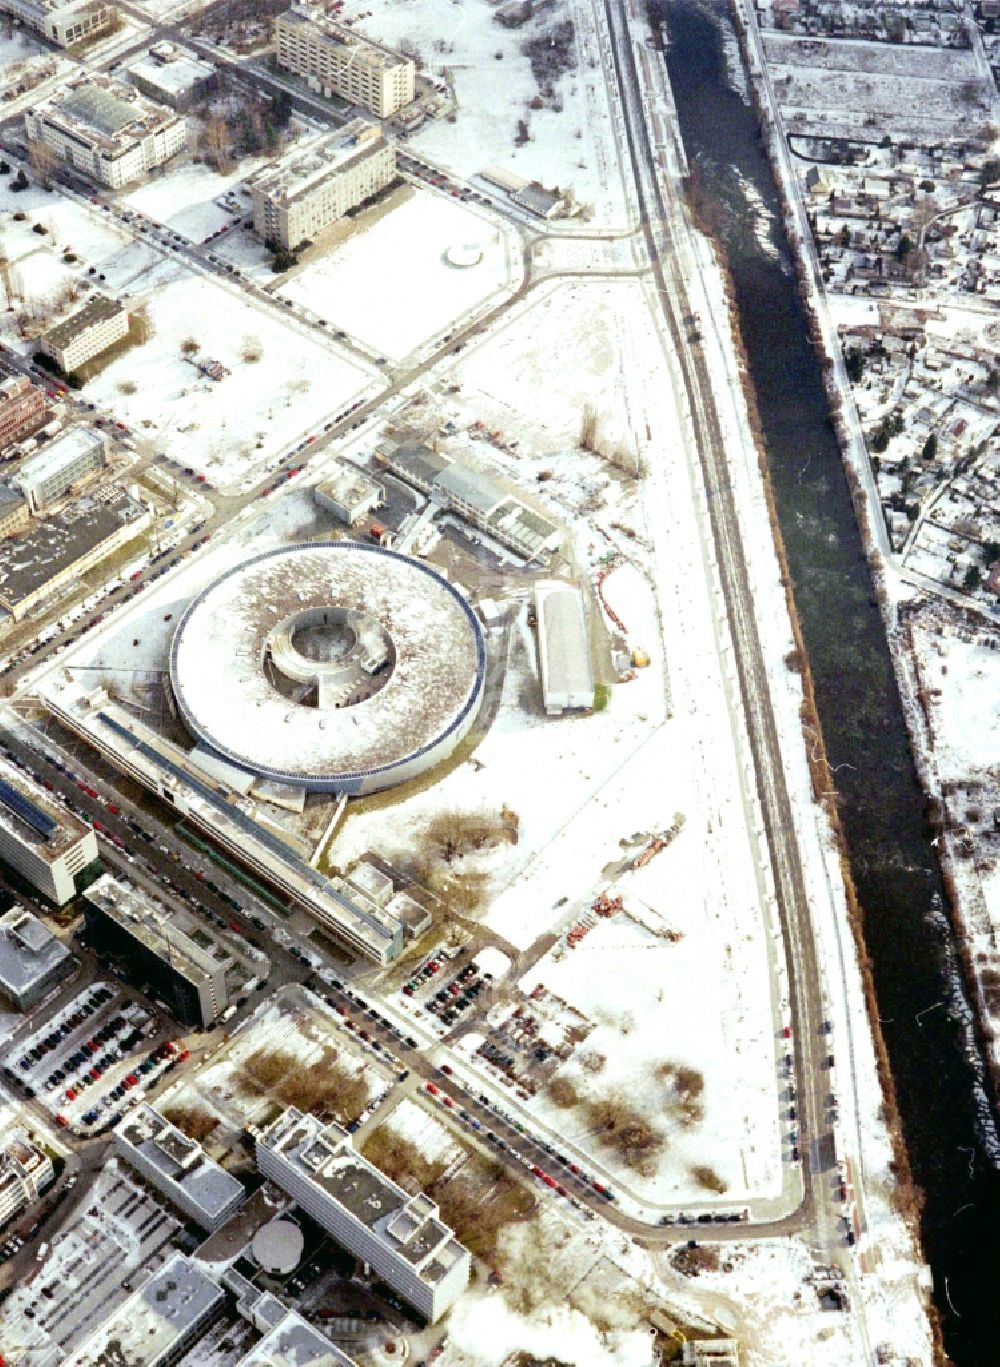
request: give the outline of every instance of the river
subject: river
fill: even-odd
[[[1000,1175],[990,1159],[979,1061],[970,1061],[967,1015],[949,922],[939,910],[944,894],[887,645],[837,444],[830,427],[821,374],[796,289],[774,184],[753,113],[729,71],[739,59],[726,11],[673,0],[662,9],[669,41],[666,58],[687,155],[700,176],[729,266],[764,433],[768,460],[827,748],[840,796],[840,811],[865,922],[865,936],[913,1174],[926,1196],[921,1227],[948,1351],[957,1367],[995,1367],[1000,1358],[1000,1299],[996,1286]]]

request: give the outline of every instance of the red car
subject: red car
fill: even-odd
[[[438,1095],[439,1091],[438,1087],[432,1082],[426,1082],[426,1090],[432,1095]]]

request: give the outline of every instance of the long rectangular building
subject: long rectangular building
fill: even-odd
[[[70,373],[127,335],[129,328],[129,317],[125,308],[117,301],[99,293],[94,293],[83,307],[42,335],[38,344],[41,351],[55,361],[65,375]]]
[[[256,1153],[259,1170],[288,1193],[307,1214],[356,1257],[363,1260],[414,1309],[432,1323],[441,1318],[467,1286],[472,1257],[439,1218],[438,1206],[425,1194],[410,1195],[353,1149],[349,1133],[336,1124],[324,1125],[318,1120],[291,1107],[257,1138]]]
[[[280,162],[261,169],[250,180],[254,227],[262,239],[292,249],[315,237],[329,225],[388,185],[396,173],[395,145],[385,137],[379,127],[357,118],[335,132],[325,135],[305,149],[293,151]]]
[[[21,1210],[37,1201],[42,1192],[54,1179],[54,1169],[48,1154],[23,1131],[18,1129],[6,1136],[0,1144],[0,1228],[18,1215]]]
[[[0,857],[55,903],[61,906],[77,894],[81,875],[99,859],[95,832],[53,800],[42,787],[6,760],[0,759]]]
[[[203,922],[179,905],[167,907],[139,888],[105,874],[86,891],[85,916],[93,939],[124,958],[132,970],[156,983],[181,1021],[188,1025],[210,1026],[222,1013],[230,998],[230,974],[238,965],[232,949]],[[243,973],[244,980],[253,974]]]
[[[324,18],[320,12],[298,4],[277,17],[275,27],[278,65],[306,78],[310,86],[329,96],[334,95],[381,118],[388,118],[415,98],[415,65],[412,60],[340,23]]]
[[[214,1232],[233,1214],[246,1198],[246,1191],[237,1179],[206,1155],[200,1144],[185,1135],[147,1103],[121,1121],[114,1131],[114,1150],[175,1206],[202,1228]]]
[[[154,168],[161,165],[186,146],[185,122],[169,109],[149,101],[133,87],[102,74],[93,74],[67,85],[25,112],[26,137],[46,143],[61,159],[90,178],[115,190],[138,180]]]
[[[61,4],[56,0],[0,0],[0,11],[39,33],[61,48],[67,48],[101,33],[112,29],[117,17],[116,8],[102,0],[89,0],[76,4]]]

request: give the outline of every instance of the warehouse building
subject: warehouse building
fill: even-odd
[[[6,623],[20,621],[46,599],[136,537],[150,525],[151,513],[124,492],[112,487],[81,499],[54,516],[34,523],[24,534],[0,545],[0,631]]]
[[[92,0],[88,3],[75,4],[60,4],[53,0],[0,0],[0,11],[47,38],[57,46],[65,48],[106,30],[110,30],[117,17],[116,9],[102,0]]]
[[[44,447],[42,451],[22,464],[11,482],[25,496],[31,513],[37,516],[86,480],[88,476],[103,469],[108,461],[108,440],[100,430],[77,427],[66,432]]]
[[[226,1299],[223,1290],[193,1260],[176,1251],[68,1358],[67,1367],[140,1367],[166,1367],[177,1362],[223,1311]]]
[[[46,1152],[32,1141],[24,1130],[16,1129],[6,1135],[0,1143],[0,1229],[24,1209],[38,1200],[41,1194],[54,1180],[54,1168]]]
[[[160,166],[186,146],[186,125],[174,112],[146,99],[132,86],[97,73],[63,87],[25,113],[25,129],[28,139],[38,139],[53,149],[59,158],[90,178],[115,190],[139,180],[154,167]]]
[[[441,1318],[467,1286],[471,1265],[471,1256],[439,1218],[438,1206],[425,1194],[410,1195],[352,1149],[350,1135],[336,1123],[325,1126],[314,1117],[290,1108],[257,1137],[256,1152],[259,1170],[288,1193],[307,1214],[356,1257],[368,1264],[398,1295],[431,1323]]]
[[[331,512],[345,525],[354,526],[372,512],[385,505],[385,487],[356,467],[339,463],[314,489],[315,500],[322,507]]]
[[[582,592],[574,585],[556,580],[535,584],[535,605],[544,707],[549,715],[560,715],[564,710],[594,708],[595,687],[585,605]]]
[[[91,296],[83,307],[68,318],[42,335],[38,344],[41,351],[55,361],[64,374],[69,374],[128,334],[129,326],[129,315],[120,303],[97,292]]]
[[[200,59],[190,50],[168,42],[160,42],[151,47],[148,53],[136,59],[124,68],[124,74],[144,95],[178,112],[183,112],[212,92],[217,82],[217,72],[214,66]]]
[[[232,1215],[245,1199],[246,1191],[238,1180],[206,1155],[200,1144],[186,1136],[148,1104],[143,1105],[123,1119],[114,1132],[114,1147],[117,1154],[170,1202],[205,1231],[214,1232]]]
[[[388,118],[415,98],[415,65],[413,61],[385,46],[363,36],[347,26],[325,18],[319,11],[299,5],[278,16],[275,25],[278,65],[307,79],[309,86],[327,96],[336,96],[381,118]]]
[[[24,376],[11,376],[0,383],[0,453],[44,426],[47,419],[46,397],[43,391]]]
[[[388,442],[376,448],[375,459],[401,478],[526,560],[544,559],[562,544],[562,532],[556,524],[543,517],[493,478],[449,458],[418,440],[406,439],[398,442]]]
[[[0,541],[30,526],[31,517],[28,502],[18,490],[6,484],[0,484]]]
[[[319,235],[325,228],[390,184],[396,171],[395,147],[376,126],[358,118],[301,150],[295,149],[280,162],[259,170],[248,182],[251,190],[254,228],[264,241],[292,249]]]
[[[132,976],[154,982],[182,1023],[210,1027],[226,1008],[231,998],[270,971],[267,957],[248,943],[223,934],[178,903],[169,908],[138,888],[105,874],[87,890],[84,911],[91,939],[124,961]]]
[[[36,888],[59,906],[74,897],[80,888],[82,875],[95,866],[99,858],[95,832],[54,801],[42,787],[4,759],[0,758],[0,858],[19,872]]]
[[[73,954],[40,920],[22,907],[15,906],[0,917],[0,999],[20,1012],[28,1011],[44,998],[56,985],[67,978],[75,961]]]

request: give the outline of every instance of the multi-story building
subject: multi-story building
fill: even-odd
[[[0,1140],[0,1229],[29,1205],[37,1201],[42,1192],[54,1179],[54,1170],[50,1159],[44,1150],[32,1142],[24,1131],[17,1129]]]
[[[223,1311],[226,1299],[224,1291],[198,1264],[176,1251],[65,1360],[64,1367],[140,1367],[168,1367],[179,1360]]]
[[[90,475],[103,469],[108,459],[108,442],[106,436],[98,430],[76,427],[58,437],[36,455],[23,463],[10,483],[26,498],[31,514],[38,515],[78,486]]]
[[[144,1105],[121,1121],[114,1131],[114,1148],[123,1160],[138,1171],[151,1185],[203,1229],[212,1232],[219,1228],[245,1200],[246,1191],[238,1180],[206,1155],[200,1144],[186,1136],[149,1105]]]
[[[352,527],[370,513],[386,504],[385,487],[357,467],[345,463],[336,465],[314,489],[314,498],[319,505],[331,512],[344,524]]]
[[[351,1253],[363,1261],[402,1298],[430,1322],[436,1322],[466,1288],[471,1268],[471,1256],[439,1218],[438,1206],[425,1194],[410,1195],[354,1151],[349,1134],[337,1124],[323,1125],[318,1119],[290,1108],[257,1137],[256,1154],[259,1170],[294,1198],[298,1205]]]
[[[121,957],[135,977],[154,981],[179,1019],[187,1025],[210,1026],[226,1008],[230,996],[229,973],[238,966],[232,948],[211,932],[207,924],[180,906],[167,907],[135,886],[121,882],[106,873],[87,890],[84,910],[88,931],[96,944]]]
[[[141,534],[150,525],[151,513],[128,494],[113,485],[83,496],[51,517],[34,522],[24,534],[0,546],[0,632],[10,623],[19,621],[68,583]]]
[[[0,0],[0,11],[19,21],[45,37],[58,46],[65,48],[112,28],[117,16],[116,8],[102,0],[92,0],[79,4],[61,4],[56,0]]]
[[[127,335],[129,327],[129,316],[124,307],[117,301],[100,294],[93,294],[82,308],[41,336],[38,344],[41,351],[53,359],[64,374],[68,374]]]
[[[89,177],[115,190],[139,179],[150,170],[164,163],[187,145],[185,123],[173,111],[146,99],[132,86],[97,73],[71,83],[25,112],[26,137],[46,143],[61,159]]]
[[[42,787],[5,760],[0,759],[0,857],[20,873],[48,898],[61,906],[77,894],[82,874],[96,864],[99,856],[95,832],[54,801]]]
[[[328,96],[334,95],[381,118],[388,118],[415,98],[415,66],[413,61],[385,46],[363,36],[347,26],[325,18],[308,6],[296,5],[276,19],[277,59],[280,66],[307,79],[310,86]]]
[[[6,484],[0,484],[0,541],[25,529],[30,523],[31,518],[28,502],[18,490]]]
[[[51,991],[54,986],[65,979],[74,961],[71,951],[36,917],[20,906],[14,906],[0,918],[0,999],[22,1012],[29,1010]]]
[[[198,58],[194,52],[167,42],[160,42],[151,47],[148,53],[131,62],[125,69],[128,78],[144,95],[177,111],[185,111],[213,90],[218,79],[215,66]]]
[[[12,376],[0,383],[0,452],[36,431],[45,424],[47,417],[45,395],[41,389],[22,376]]]
[[[264,240],[292,249],[313,238],[351,209],[371,197],[393,180],[396,167],[395,148],[378,127],[358,118],[336,131],[324,136],[305,149],[293,151],[280,162],[264,168],[250,179],[254,228]]]

